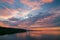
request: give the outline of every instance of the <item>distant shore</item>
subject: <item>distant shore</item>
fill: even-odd
[[[0,27],[0,35],[11,34],[15,33],[19,33],[26,32],[26,30],[24,29],[12,28],[10,28]]]

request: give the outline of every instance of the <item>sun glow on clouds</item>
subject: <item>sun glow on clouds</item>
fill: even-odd
[[[27,10],[20,14],[20,17],[24,18],[28,18],[27,15],[32,13],[29,12],[33,12],[31,11],[36,10],[36,8],[33,9],[28,11],[29,10]]]
[[[12,17],[16,15],[15,14],[19,13],[18,12],[17,10],[11,9],[5,8],[7,9],[0,9],[0,18],[2,18],[7,19]]]
[[[54,1],[52,0],[41,0],[46,3],[50,3]]]
[[[41,5],[43,5],[45,3],[49,3],[49,1],[52,2],[52,0],[48,0],[50,1],[44,0],[46,1],[48,2],[45,2],[40,0],[40,2],[34,1],[36,2],[31,2],[28,0],[20,0],[21,2],[22,3],[26,5],[27,5],[33,9],[29,10],[23,10],[25,11],[21,10],[23,11],[20,15],[20,17],[24,18],[28,18],[27,15],[31,13],[30,12],[34,11],[35,10],[41,9]]]
[[[39,0],[39,2],[35,1],[34,2],[30,2],[30,0],[20,0],[22,4],[22,3],[24,4],[27,5],[32,8],[31,10],[28,10],[22,13],[22,14],[20,14],[20,16],[25,18],[30,12],[32,12],[32,11],[37,10],[42,8],[41,5],[45,4],[45,3],[54,2],[51,0],[48,1],[47,0],[44,1],[42,0]],[[46,1],[46,2],[45,1]],[[27,17],[28,18],[28,17]]]
[[[50,2],[48,1],[53,2],[51,0],[47,1],[48,0],[43,1],[45,0],[39,0],[39,2],[36,1],[32,2],[28,1],[30,0],[20,0],[20,2],[30,7],[32,9],[30,10],[25,9],[27,10],[25,10],[20,8],[18,9],[9,9],[11,8],[0,9],[0,18],[4,18],[7,19],[12,17],[16,15],[20,15],[20,17],[25,18],[25,17],[28,18],[26,16],[31,12],[35,10],[41,9],[41,5],[43,5],[45,3]],[[8,0],[10,1],[6,0],[0,0],[4,2],[8,2],[9,4],[13,4],[14,2],[14,0]],[[21,10],[22,12],[23,13],[20,12]],[[48,2],[45,2],[46,1]],[[18,14],[19,13],[21,14]]]
[[[35,27],[35,26],[38,26],[38,27],[54,26],[55,24],[50,23],[55,19],[55,17],[60,16],[59,14],[55,14],[50,16],[51,16],[45,17],[46,13],[42,13],[42,15],[40,15],[39,17],[44,16],[44,18],[43,17],[39,19],[37,19],[38,17],[35,18],[32,18],[32,19],[26,21],[25,19],[28,19],[30,17],[28,16],[29,14],[33,14],[32,17],[34,14],[33,14],[33,11],[35,13],[35,10],[41,10],[41,9],[44,9],[42,8],[42,5],[45,5],[46,3],[50,3],[53,2],[54,0],[34,0],[33,2],[32,0],[1,0],[3,3],[8,3],[9,5],[12,5],[14,8],[8,8],[8,7],[4,6],[5,7],[5,9],[0,9],[0,19],[3,18],[5,22],[6,21],[6,24],[4,24],[5,23],[0,20],[1,21],[0,24],[2,26],[3,25],[4,26],[4,25],[10,27],[10,26],[13,27],[13,26],[15,27],[15,26],[17,26],[21,28],[23,26],[23,27],[27,27],[29,25],[29,27]],[[49,10],[50,12],[46,12],[51,14],[53,14],[53,12],[56,13],[58,12],[60,13],[59,11],[60,11],[60,10],[57,9],[57,10],[56,10],[53,8],[53,10],[52,9],[51,10]],[[26,8],[24,9],[24,6],[22,6],[23,4],[29,7]],[[12,20],[14,20],[13,18],[15,18],[16,19],[16,21],[11,21],[11,20],[9,20],[11,18]],[[21,20],[20,19],[22,19],[25,20],[25,21],[21,22]],[[20,1],[20,3],[22,3],[22,5],[20,5],[18,1]],[[36,22],[34,22],[34,19],[36,20]],[[23,8],[19,7],[22,6]],[[17,6],[14,5],[16,4]],[[37,14],[39,14],[38,12]],[[35,23],[33,24],[33,22]],[[17,1],[15,2],[15,1]],[[5,19],[7,19],[5,20]],[[49,21],[51,21],[49,22]],[[47,23],[49,23],[47,24]],[[12,25],[14,25],[12,26]],[[8,5],[7,5],[8,6]],[[14,6],[15,6],[15,7]],[[29,9],[30,8],[30,9]],[[37,19],[37,20],[36,19]],[[30,24],[31,24],[31,25]]]

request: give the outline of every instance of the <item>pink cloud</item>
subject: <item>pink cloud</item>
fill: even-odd
[[[21,8],[15,9],[6,8],[4,9],[0,9],[0,18],[9,19],[7,18],[15,17],[13,16],[19,15],[20,17],[24,17],[29,14],[32,10],[28,10],[22,9]],[[33,10],[34,10],[34,9],[33,8]],[[18,13],[19,13],[20,14],[18,14]]]
[[[60,9],[59,11],[60,7],[59,5],[59,7],[51,8],[49,12],[48,10],[49,13],[59,14],[60,16]]]
[[[14,0],[2,0],[2,2],[8,2],[9,4],[13,4],[14,2]]]
[[[32,8],[39,7],[40,3],[39,3],[35,1],[36,2],[31,2],[28,0],[20,0],[21,2],[22,3],[26,5],[27,5]]]
[[[6,9],[0,9],[0,18],[4,18],[7,19],[12,17],[19,12],[16,8],[16,10],[14,9],[4,8]]]
[[[8,24],[6,24],[1,21],[0,22],[0,26],[3,27],[9,27]]]
[[[42,19],[39,19],[32,25],[29,27],[54,27],[56,25],[52,23],[53,21],[53,19],[54,21],[56,17],[60,15],[56,14],[54,15],[52,15]]]
[[[37,1],[32,2],[29,0],[20,0],[20,2],[26,5],[27,5],[33,9],[36,8],[37,9],[42,8],[40,7],[46,3],[50,3],[54,1],[52,0],[39,0],[39,2]]]

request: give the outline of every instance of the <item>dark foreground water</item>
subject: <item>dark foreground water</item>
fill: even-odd
[[[5,35],[0,35],[0,40],[60,40],[60,31],[30,31],[22,33],[11,34],[7,35],[9,34]]]

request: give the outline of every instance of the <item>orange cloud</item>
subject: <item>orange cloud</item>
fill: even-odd
[[[50,3],[54,1],[52,0],[42,0],[42,2],[46,3]]]
[[[7,25],[9,24],[6,24],[0,21],[0,26],[5,27],[9,26]]]
[[[0,22],[0,26],[4,26],[3,22]]]
[[[7,8],[5,9],[0,9],[0,18],[2,18],[7,19],[12,17],[16,15],[19,11],[16,9],[17,10]]]
[[[15,28],[15,26],[11,26],[7,23],[5,23],[1,21],[0,22],[0,27],[12,28]]]
[[[0,9],[0,18],[8,19],[9,18],[13,17],[17,15],[24,18],[26,16],[33,10],[34,10],[36,9],[29,10],[25,10],[20,8],[18,9],[12,9],[6,8],[4,9]]]

